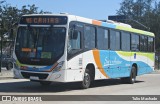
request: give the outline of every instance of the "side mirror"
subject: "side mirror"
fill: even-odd
[[[72,35],[72,39],[75,39],[75,41],[78,37],[78,31],[76,30],[74,30]]]

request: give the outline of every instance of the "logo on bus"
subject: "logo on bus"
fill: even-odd
[[[104,67],[108,66],[111,65],[109,66],[113,65],[117,65],[122,63],[122,61],[118,60],[117,59],[115,56],[114,60],[109,60],[106,56],[104,63]]]

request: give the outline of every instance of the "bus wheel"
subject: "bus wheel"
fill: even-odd
[[[83,89],[85,89],[89,88],[91,83],[91,79],[90,74],[88,69],[85,70],[85,71],[83,80],[81,85]]]
[[[40,83],[42,86],[46,86],[51,85],[52,82],[48,81],[40,81]]]
[[[13,64],[10,62],[9,62],[6,67],[7,70],[11,70],[13,68]]]
[[[127,78],[127,82],[130,84],[134,84],[136,80],[136,69],[133,65],[131,72],[130,77]]]

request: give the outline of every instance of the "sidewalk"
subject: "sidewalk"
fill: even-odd
[[[0,80],[3,79],[13,79],[13,70],[7,70],[4,68],[2,68],[0,75]]]

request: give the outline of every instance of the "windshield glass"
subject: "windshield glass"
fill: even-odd
[[[63,54],[64,53],[65,39],[66,29],[62,27],[53,27],[55,28],[47,27],[21,27],[18,29],[18,33],[17,37],[16,42],[15,52],[19,61],[23,64],[40,65],[51,65],[55,63]]]

